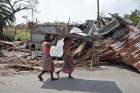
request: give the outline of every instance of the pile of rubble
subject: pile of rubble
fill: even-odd
[[[40,64],[34,56],[30,56],[28,52],[21,52],[21,50],[19,49],[15,49],[15,47],[11,46],[13,47],[9,47],[5,50],[1,50],[0,55],[0,64],[7,64],[6,67],[7,68],[13,68],[20,71],[25,70],[39,70],[40,68],[39,69]]]
[[[138,71],[140,71],[140,30],[130,24],[125,20],[122,18],[118,16],[114,16],[112,15],[114,18],[109,23],[105,25],[100,29],[98,31],[98,36],[102,36],[103,37],[98,40],[92,41],[94,42],[92,45],[94,46],[88,46],[88,48],[84,48],[88,45],[85,45],[82,43],[79,44],[78,49],[77,47],[74,54],[74,58],[77,59],[81,61],[81,60],[84,62],[80,63],[86,65],[91,66],[91,62],[93,61],[93,63],[101,62],[106,61],[104,62],[114,63],[116,64],[121,63],[132,66],[133,67]],[[101,46],[95,43],[97,42],[99,43],[101,40],[102,42]],[[94,49],[96,50],[96,54],[95,56],[94,52],[91,50]],[[91,56],[94,55],[93,57]]]
[[[94,24],[91,24],[90,28],[89,29],[85,28],[87,30],[82,29],[80,32],[80,29],[76,28],[74,29],[76,30],[78,29],[78,34],[74,33],[64,34],[64,36],[60,35],[64,38],[65,37],[69,37],[73,38],[73,43],[71,48],[74,61],[76,67],[88,68],[92,68],[93,66],[97,66],[99,63],[104,62],[119,64],[121,63],[133,66],[138,71],[140,71],[140,31],[134,27],[132,26],[126,21],[122,18],[118,16],[113,16],[112,20],[108,21],[107,22],[103,27],[98,30],[94,29]],[[3,45],[11,45],[9,46],[11,47],[4,51],[0,51],[0,63],[6,63],[10,64],[6,67],[18,68],[20,70],[28,70],[39,69],[40,63],[37,59],[36,56],[31,56],[27,53],[29,50],[18,48],[11,44],[6,42],[0,42],[0,46]],[[60,67],[62,66],[63,62],[64,61],[58,62],[58,60],[55,64],[55,66]],[[83,33],[83,32],[87,32],[88,33]]]

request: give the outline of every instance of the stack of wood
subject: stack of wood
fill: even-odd
[[[13,68],[19,71],[24,71],[22,70],[26,71],[25,70],[27,71],[34,70],[39,70],[39,68],[40,64],[35,60],[30,60],[23,58],[25,59],[21,58],[18,58],[18,57],[14,59],[13,60],[13,61],[9,63],[10,64],[6,67],[11,68]]]
[[[72,48],[73,52],[73,58],[75,61],[76,66],[75,64],[76,67],[88,68],[88,69],[92,67],[93,66],[97,65],[98,59],[98,55],[97,57],[98,53],[97,55],[98,52],[95,48],[94,44],[92,43],[94,42],[79,41],[81,42],[77,41],[80,42],[76,44],[79,44],[75,46],[77,47]]]

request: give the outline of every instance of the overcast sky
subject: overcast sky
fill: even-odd
[[[58,21],[63,21],[67,22],[70,16],[71,22],[75,21],[76,22],[82,22],[88,19],[95,19],[97,15],[97,4],[96,0],[39,0],[39,4],[38,4],[37,8],[39,12],[40,13],[36,13],[36,17],[42,22],[40,23],[47,22],[53,22],[57,20]],[[108,15],[108,13],[119,13],[121,15],[125,15],[123,14],[129,13],[133,10],[136,9],[140,9],[140,0],[100,0],[100,10],[101,14],[106,15]],[[16,19],[17,17],[16,23],[24,23],[25,21],[26,20],[21,17],[24,15],[28,15],[30,20],[31,13],[30,12],[32,11],[23,11],[21,12],[16,14]]]

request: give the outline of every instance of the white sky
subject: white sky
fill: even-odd
[[[82,22],[88,19],[95,19],[97,14],[97,4],[96,0],[39,0],[38,11],[41,11],[35,15],[42,22],[40,23],[47,22],[53,22],[57,20],[58,21],[62,21],[67,22],[70,16],[71,21],[74,22],[72,21],[78,22]],[[140,7],[140,0],[100,0],[100,10],[102,14],[107,15],[109,13],[119,13],[121,15],[125,15],[123,14],[129,13],[134,9],[139,9]],[[17,21],[16,22],[17,24],[25,22],[25,19],[22,18],[23,15],[28,15],[30,20],[31,20],[30,15],[31,17],[31,11],[23,11],[16,14]]]

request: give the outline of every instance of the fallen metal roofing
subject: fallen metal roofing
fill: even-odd
[[[140,73],[140,30],[132,26],[124,24],[120,24],[120,26],[119,26],[115,29],[112,31],[114,32],[106,33],[105,39],[104,40],[106,45],[112,47],[115,52],[120,55],[125,63],[130,65],[137,69]]]

